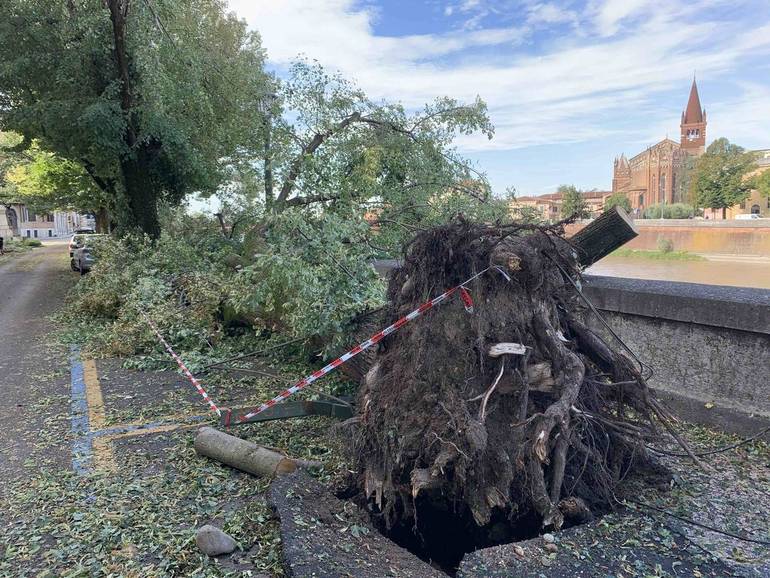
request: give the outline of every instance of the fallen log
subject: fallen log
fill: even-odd
[[[267,477],[294,472],[300,467],[320,466],[320,464],[303,460],[291,459],[276,451],[225,433],[210,427],[202,427],[196,437],[194,443],[194,448],[198,454],[215,460],[227,465],[256,476]]]

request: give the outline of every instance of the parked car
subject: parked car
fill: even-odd
[[[98,235],[94,233],[89,228],[87,233],[82,233],[79,228],[72,236],[69,242],[68,246],[70,259],[72,260],[74,256],[74,251],[79,248],[84,246],[86,239],[90,237],[94,237],[105,236],[103,235]],[[74,267],[73,265],[73,270],[77,270]]]
[[[75,234],[70,242],[70,263],[72,271],[78,271],[83,275],[92,268],[93,263],[97,260],[93,249],[98,246],[99,240],[108,236],[103,234],[83,235]]]
[[[737,220],[748,220],[759,219],[761,218],[759,214],[752,213],[750,214],[740,214],[735,216],[736,221]]]

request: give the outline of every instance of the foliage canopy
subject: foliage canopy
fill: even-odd
[[[766,170],[756,176],[753,182],[753,187],[757,189],[760,194],[761,195],[767,198],[770,198],[770,170]]]
[[[625,211],[630,212],[631,210],[631,204],[626,194],[622,192],[616,192],[606,199],[604,207],[604,210],[608,210],[616,206],[622,207]]]
[[[562,206],[561,210],[562,218],[567,218],[574,217],[580,219],[588,217],[588,209],[587,204],[581,192],[573,185],[560,185],[557,190],[562,196]]]
[[[17,200],[26,204],[36,212],[50,212],[54,210],[73,210],[83,213],[97,213],[110,202],[105,193],[100,189],[79,163],[64,159],[53,153],[42,150],[36,142],[22,154],[20,161],[7,172],[7,179],[15,187]]]
[[[697,206],[715,209],[722,209],[724,218],[726,209],[741,202],[747,198],[751,189],[751,181],[745,178],[748,173],[755,168],[754,156],[741,147],[731,143],[725,138],[719,138],[709,145],[705,152],[697,161],[690,180],[691,195]]]
[[[256,105],[270,83],[263,71],[263,53],[258,35],[248,32],[244,23],[227,13],[219,0],[150,0],[131,2],[125,0],[50,2],[43,0],[8,0],[0,26],[0,129],[20,132],[27,140],[38,139],[42,148],[83,167],[101,190],[120,224],[126,229],[137,228],[154,236],[158,234],[156,205],[160,199],[175,203],[192,191],[214,192],[224,178],[226,164],[258,135]]]

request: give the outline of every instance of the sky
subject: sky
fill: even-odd
[[[556,2],[514,0],[229,0],[230,8],[261,34],[270,69],[281,76],[299,55],[308,57],[356,82],[371,98],[397,101],[414,111],[440,95],[471,101],[478,95],[487,103],[496,131],[492,141],[480,135],[458,138],[456,147],[487,175],[496,194],[513,185],[519,195],[551,193],[559,184],[573,184],[583,189],[610,189],[613,157],[623,152],[629,157],[668,136],[678,141],[680,117],[695,73],[702,102],[708,113],[707,140],[723,136],[749,149],[770,148],[770,0],[564,0]]]

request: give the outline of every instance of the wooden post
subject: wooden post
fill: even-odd
[[[616,206],[603,213],[596,219],[572,236],[569,240],[576,249],[579,263],[586,268],[606,256],[638,235],[638,231],[632,221],[622,207]]]
[[[296,470],[298,466],[297,461],[290,459],[279,453],[209,427],[204,427],[199,432],[194,441],[194,446],[197,453],[256,476],[272,476],[277,474],[290,473]]]

